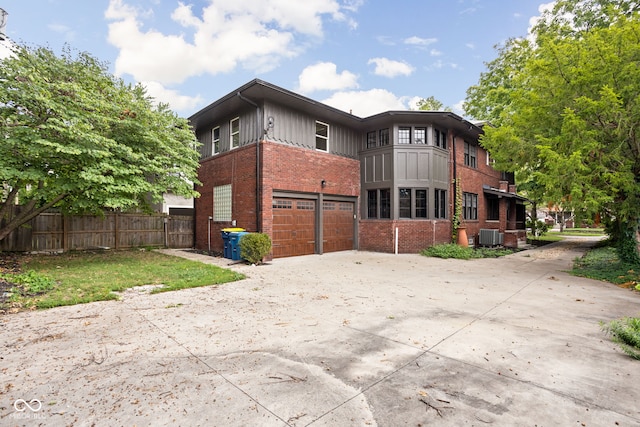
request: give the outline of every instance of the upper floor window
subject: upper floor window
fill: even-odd
[[[212,129],[212,154],[218,154],[220,151],[220,146],[219,148],[220,140],[220,127],[218,126]]]
[[[372,131],[367,133],[367,148],[372,148],[376,147],[376,131]]]
[[[387,128],[385,129],[381,129],[379,132],[379,145],[382,146],[389,145],[389,129]]]
[[[400,127],[398,133],[398,143],[401,144],[410,144],[411,142],[411,128],[409,127]]]
[[[443,189],[435,189],[435,196],[434,200],[435,204],[434,215],[435,218],[444,219],[446,218],[446,214],[447,200],[446,196],[447,192]]]
[[[434,145],[441,148],[446,149],[447,147],[447,135],[446,131],[439,130],[434,128]]]
[[[316,149],[323,151],[328,151],[329,139],[329,125],[318,121],[316,121],[316,136],[315,141]]]
[[[240,132],[239,117],[235,118],[230,121],[230,133],[231,149],[239,147],[240,143]]]
[[[464,144],[464,164],[473,168],[477,168],[477,148],[476,146],[465,141]]]
[[[463,218],[466,220],[477,220],[478,218],[477,214],[478,200],[478,194],[463,192]]]
[[[418,127],[414,128],[414,137],[413,139],[415,144],[426,144],[426,128],[422,127]]]

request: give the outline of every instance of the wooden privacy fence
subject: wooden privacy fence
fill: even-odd
[[[59,213],[43,213],[25,225],[14,231],[0,242],[0,251],[33,252],[45,252],[100,249],[122,249],[147,246],[154,247],[189,248],[194,246],[194,220],[192,216],[186,216],[155,214],[151,215],[141,214],[107,213],[103,217],[86,215],[78,216],[64,216]]]

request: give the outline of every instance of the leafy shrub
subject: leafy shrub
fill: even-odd
[[[623,352],[635,359],[640,360],[640,318],[625,318],[618,320],[614,320],[602,328],[607,334],[611,335],[613,341],[619,344]]]
[[[508,255],[513,253],[513,250],[507,249],[500,249],[480,248],[476,249],[469,247],[465,247],[451,243],[432,246],[421,251],[422,256],[438,257],[441,258],[467,259],[484,258],[493,258]]]
[[[53,289],[56,284],[55,280],[47,276],[42,275],[32,270],[30,270],[24,273],[12,275],[6,278],[7,281],[18,285],[22,285],[23,291],[28,294],[40,294]]]
[[[543,221],[535,219],[535,224],[535,237],[539,237],[542,236],[547,233],[550,227],[550,225]],[[526,223],[526,227],[529,229],[533,229],[534,221],[529,218],[527,218]]]
[[[268,255],[271,250],[272,243],[270,238],[267,234],[261,233],[249,233],[242,236],[239,242],[240,254],[242,258],[253,264],[260,264],[265,256]]]

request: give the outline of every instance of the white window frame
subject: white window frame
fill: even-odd
[[[231,149],[238,148],[240,145],[240,119],[241,118],[237,117],[229,121],[230,129],[229,127],[230,137],[230,147]],[[234,132],[234,128],[233,123],[237,121],[237,131]],[[237,142],[234,146],[234,137],[236,137]]]
[[[319,121],[315,122],[316,126],[315,141],[315,146],[316,150],[325,152],[329,152],[329,132],[330,128],[329,124]],[[327,136],[321,135],[320,136],[317,132],[318,124],[326,127]],[[326,145],[326,149],[318,148],[318,139],[321,139],[325,141],[325,147]]]
[[[212,129],[211,133],[212,139],[212,146],[211,151],[212,149],[212,155],[218,154],[220,151],[220,146],[219,148],[220,140],[220,126],[217,126]],[[218,138],[216,140],[215,136],[216,130],[218,134]]]

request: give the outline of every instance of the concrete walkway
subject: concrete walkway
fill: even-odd
[[[225,266],[246,274],[248,279],[224,285],[152,295],[137,291],[126,292],[121,300],[0,317],[0,425],[5,426],[333,426],[627,426],[640,425],[640,363],[627,357],[601,332],[599,322],[640,314],[640,294],[605,283],[570,276],[565,272],[593,241],[576,239],[498,259],[459,261],[353,251],[275,260],[267,265],[253,267],[182,251],[166,252]]]

